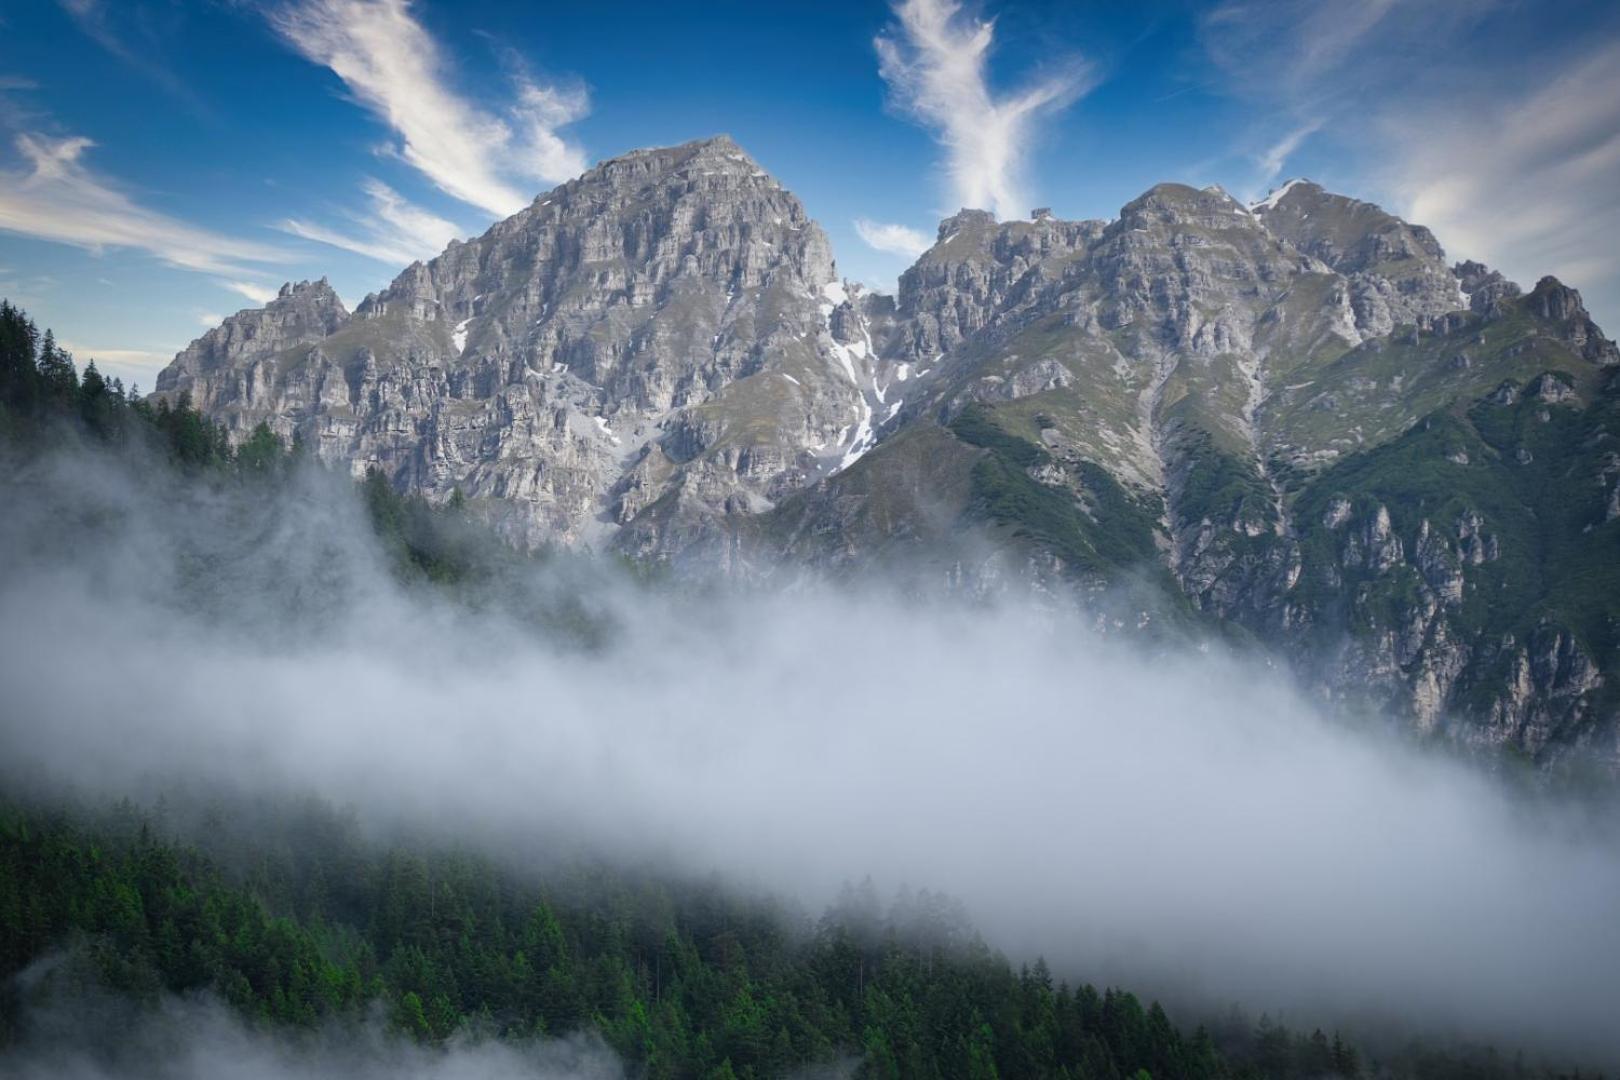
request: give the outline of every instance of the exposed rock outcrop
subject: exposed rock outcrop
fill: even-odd
[[[1620,356],[1572,289],[1546,277],[1529,293],[1478,262],[1449,266],[1434,235],[1375,206],[1295,180],[1252,207],[1217,189],[1162,183],[1126,205],[1114,221],[1063,221],[1044,210],[1017,222],[967,208],[949,218],[890,298],[837,282],[828,241],[798,201],[727,138],[607,160],[481,235],[411,268],[349,315],[325,283],[291,285],[266,308],[237,314],[177,356],[158,384],[162,394],[187,393],[240,439],[260,421],[358,472],[379,467],[401,487],[440,501],[458,490],[521,541],[586,544],[757,576],[783,564],[846,571],[877,566],[976,594],[1023,581],[1070,592],[1109,628],[1234,627],[1289,656],[1324,693],[1403,712],[1419,730],[1554,762],[1574,748],[1620,772],[1620,719],[1608,695],[1620,669],[1601,627],[1620,624],[1620,583],[1602,577],[1620,521]],[[1597,608],[1569,597],[1607,588]]]

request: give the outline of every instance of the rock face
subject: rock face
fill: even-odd
[[[726,137],[619,157],[560,187],[474,240],[453,244],[432,262],[414,264],[347,318],[326,285],[294,287],[262,311],[241,312],[186,350],[163,374],[160,391],[183,392],[241,436],[261,422],[358,472],[379,467],[402,487],[442,501],[458,488],[521,541],[601,542],[618,533],[637,552],[662,555],[689,536],[709,536],[730,513],[755,513],[835,467],[852,446],[867,405],[859,384],[866,362],[834,336],[830,316],[843,301],[826,237],[797,201]]]
[[[868,457],[756,520],[761,544],[789,564],[917,566],[957,588],[996,589],[1015,579],[1076,585],[1108,626],[1237,625],[1286,654],[1324,695],[1406,715],[1417,730],[1550,764],[1593,761],[1620,772],[1620,639],[1620,358],[1571,290],[1549,278],[1529,294],[1479,263],[1449,268],[1434,236],[1374,207],[1298,181],[1251,208],[1218,191],[1163,184],[1124,207],[1115,222],[1003,222],[966,211],[943,224],[938,242],[902,280],[897,303],[881,312],[883,356],[912,362],[911,380],[887,388],[903,405]]]
[[[285,284],[276,298],[263,308],[241,311],[184,349],[157,377],[158,392],[191,391],[199,409],[222,415],[231,403],[250,393],[240,382],[257,374],[256,358],[318,343],[340,330],[350,317],[336,293],[324,278],[314,283]]]
[[[1419,731],[1552,764],[1581,760],[1620,769],[1620,356],[1571,289],[1548,277],[1528,293],[1478,262],[1449,266],[1435,236],[1376,207],[1297,180],[1251,207],[1218,190],[1159,184],[1105,221],[999,221],[971,208],[950,217],[891,298],[837,283],[826,239],[797,201],[726,138],[611,159],[477,238],[411,268],[349,316],[324,284],[292,286],[263,310],[240,313],[178,355],[159,391],[187,393],[240,437],[261,421],[357,471],[379,467],[400,487],[439,501],[458,489],[519,541],[587,544],[752,576],[811,570],[905,574],[928,586],[991,592],[1021,581],[1076,597],[1110,629],[1198,634],[1226,624],[1271,645],[1326,695],[1403,713]]]
[[[1441,246],[1427,228],[1402,221],[1372,204],[1330,193],[1308,180],[1291,181],[1253,209],[1269,231],[1347,278],[1357,327],[1366,336],[1388,335],[1396,325],[1436,316],[1465,306],[1456,276],[1448,269]]]

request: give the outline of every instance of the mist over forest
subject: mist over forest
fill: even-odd
[[[300,910],[297,887],[254,878],[283,816],[312,801],[345,827],[343,849],[364,863],[400,846],[457,851],[526,888],[591,867],[718,890],[728,904],[784,904],[788,939],[812,933],[817,913],[924,891],[979,948],[1067,983],[1123,984],[1164,1001],[1188,1030],[1237,1006],[1305,1029],[1342,1029],[1381,1048],[1418,1034],[1598,1065],[1620,1061],[1611,1015],[1620,995],[1620,839],[1610,814],[1561,797],[1539,797],[1380,723],[1307,698],[1258,656],[1211,642],[1152,641],[1106,631],[1049,597],[902,594],[862,581],[754,589],[658,576],[621,563],[565,554],[517,556],[457,509],[431,510],[273,447],[264,455],[185,447],[186,413],[150,416],[120,401],[115,439],[60,415],[9,445],[0,476],[0,749],[14,852],[77,851],[108,819],[140,834],[132,851],[201,851],[214,889],[245,880],[271,917]],[[336,1020],[311,1013],[293,1042],[264,1026],[279,1006],[232,1010],[229,988],[198,976],[188,997],[152,985],[132,1043],[185,1047],[160,1076],[211,1076],[228,1061],[244,1075],[606,1075],[627,1067],[585,1011],[516,1049],[487,1039],[492,1025],[400,1012],[402,997],[354,986]],[[96,1027],[96,1010],[63,1011],[40,986],[93,988],[97,937],[78,929],[9,974],[20,1075],[118,1076],[131,1044],[84,1058],[74,1026]],[[8,918],[25,921],[26,900],[13,888]],[[574,887],[575,911],[591,910],[590,888]],[[53,832],[78,813],[89,833]]]
[[[931,0],[742,4],[648,0],[568,5],[487,0],[0,0],[0,1080],[1620,1080],[1620,267],[1620,4],[1612,0]]]

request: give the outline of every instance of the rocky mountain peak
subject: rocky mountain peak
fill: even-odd
[[[378,467],[399,486],[441,499],[458,487],[523,541],[597,542],[622,530],[652,545],[676,544],[676,519],[702,534],[711,518],[758,510],[838,464],[871,439],[871,347],[863,316],[845,310],[834,335],[831,316],[843,305],[829,243],[800,202],[726,136],[608,158],[485,232],[408,267],[346,321],[331,320],[271,339],[260,335],[217,357],[177,357],[164,386],[178,386],[185,371],[207,407],[239,434],[261,420],[358,471]],[[299,286],[270,306],[310,307],[326,285]]]
[[[1468,296],[1471,311],[1491,316],[1501,313],[1503,302],[1521,297],[1522,289],[1500,273],[1479,262],[1470,260],[1458,263],[1453,268],[1453,273],[1457,278],[1462,291]]]
[[[1249,213],[1220,187],[1199,189],[1181,183],[1159,183],[1127,204],[1120,211],[1119,222],[1123,228],[1141,228],[1164,224],[1177,224],[1192,221],[1209,223],[1247,217]]]
[[[1359,272],[1397,259],[1443,259],[1443,250],[1428,228],[1408,223],[1372,203],[1336,194],[1309,180],[1291,181],[1253,209],[1271,231],[1290,240],[1297,247],[1342,272]]]
[[[213,401],[207,387],[195,386],[201,376],[235,366],[247,358],[316,342],[339,330],[351,316],[326,277],[319,280],[283,283],[276,297],[263,307],[240,310],[194,341],[157,376],[156,389],[160,392],[191,392],[201,408]]]
[[[940,223],[935,244],[901,275],[895,305],[898,318],[888,339],[897,358],[910,365],[929,366],[930,362],[988,325],[993,315],[1014,301],[1014,293],[1029,300],[1037,292],[1048,264],[1082,249],[1103,229],[1102,223],[1058,220],[1046,207],[1032,213],[1030,219],[998,222],[989,211],[964,208]]]
[[[1379,336],[1392,332],[1397,325],[1416,324],[1469,305],[1447,263],[1442,247],[1428,228],[1407,222],[1372,203],[1329,192],[1316,182],[1293,179],[1251,209],[1269,232],[1349,279],[1351,304],[1358,333]]]
[[[997,224],[996,218],[989,210],[962,208],[956,213],[941,220],[936,233],[936,246],[946,244],[956,237],[965,234],[971,237],[981,237],[993,231]]]
[[[837,282],[829,241],[801,204],[732,140],[723,136],[611,157],[484,232],[409,267],[350,317],[326,282],[290,284],[265,308],[238,313],[176,357],[158,387],[184,391],[240,439],[260,421],[358,473],[370,467],[433,501],[458,491],[516,540],[597,546],[753,575],[782,560],[838,567],[892,558],[971,590],[1015,579],[1079,582],[1098,597],[1126,580],[1169,590],[1173,603],[1144,600],[1136,625],[1187,617],[1236,623],[1286,652],[1325,642],[1333,667],[1313,676],[1334,693],[1371,686],[1432,727],[1448,709],[1488,699],[1510,665],[1522,670],[1477,736],[1530,750],[1591,726],[1582,695],[1619,672],[1558,628],[1559,663],[1535,667],[1542,613],[1493,575],[1565,544],[1592,544],[1574,567],[1607,566],[1620,504],[1612,415],[1614,344],[1593,325],[1577,292],[1548,277],[1529,294],[1479,262],[1450,266],[1430,231],[1302,178],[1247,208],[1219,188],[1160,183],[1127,204],[1113,221],[1065,221],[1043,210],[1016,221],[968,208],[947,217],[892,299]],[[1526,511],[1551,484],[1578,513],[1583,539],[1531,535],[1561,525]]]
[[[341,300],[331,286],[327,278],[324,276],[315,281],[286,282],[278,290],[277,301],[291,300],[320,305],[331,305],[343,309]]]
[[[1564,285],[1553,275],[1541,277],[1533,291],[1525,298],[1526,306],[1537,316],[1558,324],[1564,340],[1584,358],[1605,365],[1620,363],[1620,353],[1614,341],[1606,337],[1591,319],[1577,290]]]
[[[1554,275],[1546,275],[1540,279],[1528,298],[1528,306],[1542,318],[1557,321],[1574,318],[1587,318],[1587,312],[1579,292],[1571,287],[1566,286]]]
[[[1277,208],[1283,201],[1292,198],[1307,202],[1311,202],[1328,193],[1321,185],[1307,178],[1290,178],[1269,193],[1267,197],[1254,204],[1250,208],[1252,212],[1262,215]]]

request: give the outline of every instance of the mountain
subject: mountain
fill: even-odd
[[[982,592],[1017,582],[1070,591],[1121,631],[1216,631],[1284,653],[1326,696],[1404,714],[1420,732],[1549,764],[1620,772],[1620,358],[1571,289],[1548,277],[1527,292],[1479,263],[1450,264],[1434,235],[1375,206],[1295,180],[1252,207],[1217,189],[1161,184],[1125,206],[1114,221],[1008,220],[967,209],[948,219],[891,298],[837,282],[828,242],[802,206],[727,138],[610,159],[476,238],[407,271],[349,315],[324,283],[290,286],[265,309],[240,313],[181,353],[159,381],[160,394],[186,393],[241,440],[260,422],[359,472],[377,466],[399,487],[442,501],[458,490],[519,541],[592,545],[744,575],[873,571]]]
[[[401,486],[443,500],[458,488],[524,542],[602,543],[621,531],[649,554],[666,554],[707,521],[767,510],[782,495],[833,471],[852,449],[869,408],[856,381],[863,370],[864,342],[836,340],[828,316],[841,298],[827,239],[799,202],[725,137],[669,149],[640,151],[604,163],[467,243],[454,243],[436,260],[414,264],[347,316],[325,283],[293,285],[263,310],[239,313],[181,354],[159,379],[160,393],[185,393],[240,437],[263,421],[284,437],[302,439],[324,459],[380,468]]]

